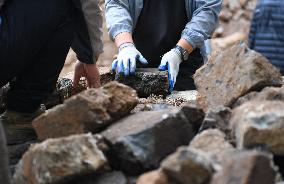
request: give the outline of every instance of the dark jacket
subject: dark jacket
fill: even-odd
[[[270,60],[270,62],[280,69],[283,75],[284,73],[284,0],[259,0],[256,8],[254,13],[254,17],[252,21],[249,39],[251,49],[253,49],[261,53]]]
[[[78,8],[81,8],[84,16],[87,28],[88,36],[90,42],[92,47],[92,50],[93,62],[96,62],[97,58],[97,56],[103,52],[103,43],[101,37],[102,39],[102,24],[103,20],[100,6],[99,5],[99,0],[73,0],[73,1],[76,6],[76,7],[81,6]],[[7,0],[0,0],[0,10],[3,5]]]

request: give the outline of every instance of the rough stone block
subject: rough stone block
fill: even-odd
[[[161,166],[162,170],[167,176],[169,179],[181,184],[201,184],[208,183],[210,180],[214,172],[211,159],[203,152],[201,151],[185,147],[181,147],[173,154],[168,157],[163,161]]]
[[[245,148],[255,148],[257,147],[269,150],[270,151],[277,155],[284,155],[284,103],[279,101],[262,101],[258,102],[256,101],[252,101],[244,104],[234,110],[230,124],[235,133],[238,148],[244,149]]]
[[[254,151],[250,152],[239,152],[231,153],[224,162],[223,168],[212,178],[211,184],[274,184],[275,182],[276,174],[271,157],[264,153]]]
[[[70,180],[71,178],[91,173],[98,173],[102,170],[107,169],[107,161],[105,157],[101,151],[97,148],[96,141],[91,134],[86,134],[82,135],[77,135],[64,138],[56,139],[51,139],[39,144],[36,144],[30,147],[30,148],[24,155],[22,159],[18,165],[15,173],[13,177],[13,183],[18,184],[31,184],[29,183],[38,184],[57,183]]]
[[[214,109],[209,109],[199,130],[199,132],[201,132],[208,129],[218,129],[222,131],[226,134],[226,138],[228,139],[232,139],[231,130],[229,126],[229,122],[231,117],[232,110],[230,108],[221,106]]]
[[[231,106],[240,97],[252,91],[259,90],[269,86],[282,86],[282,77],[280,73],[267,59],[257,52],[251,50],[244,44],[238,44],[223,50],[214,53],[206,64],[198,70],[194,76],[195,83],[199,92],[198,103],[206,112],[210,108],[215,108],[218,106]]]
[[[280,101],[284,102],[284,87],[279,88],[275,87],[266,87],[268,88],[264,88],[262,91],[258,92],[252,92],[242,97],[237,100],[233,107],[235,108],[245,103],[245,102],[252,101],[262,101],[266,100],[271,101]]]
[[[144,174],[138,178],[137,183],[138,184],[175,184],[172,182],[170,182],[166,175],[160,170],[156,170],[156,171],[149,172]]]
[[[133,108],[137,105],[138,101],[137,95],[135,91],[129,87],[115,82],[111,82],[98,89],[89,89],[67,100],[61,105],[49,110],[44,114],[34,120],[33,125],[40,140],[51,138],[63,137],[68,135],[86,133],[91,132],[96,133],[108,125],[130,113]]]
[[[169,93],[168,88],[169,90],[168,76],[167,72],[163,71],[159,71],[158,69],[152,68],[138,68],[136,71],[135,75],[133,76],[126,77],[121,74],[117,74],[115,77],[115,80],[131,87],[137,91],[139,97],[148,97],[151,95],[161,95],[165,96]]]
[[[111,126],[106,131],[102,132],[102,136],[105,137],[111,148],[109,152],[109,156],[112,163],[115,168],[119,168],[130,174],[141,174],[142,172],[158,168],[160,161],[168,155],[176,150],[176,148],[182,145],[187,145],[194,135],[193,127],[186,117],[183,112],[178,109],[169,109],[171,110],[166,110],[146,112],[137,113],[123,119]]]
[[[233,146],[226,140],[226,136],[224,133],[217,129],[210,129],[202,132],[194,137],[194,139],[190,142],[190,146],[188,147],[195,149],[200,150],[204,152],[219,164],[222,162],[223,156],[225,152],[234,150]]]

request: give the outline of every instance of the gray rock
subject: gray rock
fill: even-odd
[[[21,161],[18,165],[15,173],[13,177],[13,184],[27,184],[31,183],[36,184],[59,183],[74,177],[75,178],[84,175],[92,173],[98,173],[108,167],[106,158],[102,152],[97,148],[96,141],[91,134],[85,134],[56,139],[51,139],[39,144],[36,144],[30,147],[30,148],[24,155]]]
[[[26,142],[22,144],[14,145],[10,145],[8,146],[8,150],[10,161],[10,165],[16,165],[18,162],[22,157],[24,153],[28,150],[32,143],[33,144],[37,142],[35,141],[29,141],[31,142]]]
[[[114,172],[110,172],[99,174],[84,175],[84,176],[71,179],[67,180],[59,184],[128,184],[127,178],[126,177],[122,172],[118,171],[112,171]]]
[[[204,119],[205,115],[205,114],[202,109],[193,104],[186,104],[181,107],[181,110],[189,122],[193,125],[194,131],[196,134],[200,128],[201,125]]]
[[[168,80],[168,76],[167,72],[163,71],[159,71],[158,69],[154,68],[139,68],[138,70],[137,68],[135,75],[133,76],[126,77],[122,74],[118,74],[115,76],[115,80],[131,87],[137,91],[139,97],[143,98],[144,97],[148,97],[151,95],[161,95],[165,96],[170,92],[168,91],[169,85]]]
[[[195,90],[191,90],[189,91],[175,91],[171,94],[166,97],[166,102],[170,104],[172,104],[176,106],[181,106],[188,103],[196,104],[197,96],[198,96],[198,92]]]
[[[187,145],[194,135],[193,127],[186,117],[183,112],[178,109],[170,109],[172,110],[167,110],[144,112],[137,113],[123,119],[111,126],[105,131],[101,133],[110,145],[111,148],[109,154],[110,160],[115,168],[119,168],[132,175],[140,174],[144,171],[152,170],[158,167],[161,160],[174,151],[178,147],[182,145]]]
[[[107,126],[130,113],[133,108],[137,105],[138,101],[137,95],[135,91],[129,87],[116,82],[111,82],[98,89],[89,89],[67,100],[61,105],[49,110],[45,113],[34,120],[33,125],[40,140],[45,140],[43,139],[62,137],[74,134],[79,134],[91,132],[95,133],[99,132],[103,128]]]
[[[262,101],[266,100],[271,101],[280,101],[284,102],[284,87],[279,88],[275,87],[266,87],[268,88],[264,88],[262,91],[258,92],[252,92],[242,97],[237,100],[233,107],[235,108],[245,103],[245,102],[252,101]]]
[[[267,154],[255,151],[250,152],[244,151],[245,152],[238,151],[230,153],[227,157],[223,162],[223,168],[212,178],[211,184],[274,184],[276,177],[276,172],[272,160],[272,156]]]
[[[242,105],[234,110],[230,124],[235,133],[238,148],[242,149],[247,148],[253,148],[257,147],[268,150],[277,155],[284,155],[284,103],[279,101],[261,101],[259,102],[255,101],[251,101]]]
[[[203,151],[215,161],[217,161],[218,164],[222,163],[224,154],[229,151],[233,151],[234,149],[233,145],[232,145],[226,140],[226,136],[224,133],[217,129],[210,129],[202,132],[194,137],[194,139],[190,142],[190,146],[188,147],[195,149]]]
[[[147,104],[139,104],[133,109],[131,113],[135,113],[147,111],[152,111],[163,110],[173,108],[174,106],[167,104],[154,104],[151,103]]]
[[[181,184],[201,184],[208,183],[210,180],[214,172],[211,159],[210,160],[204,152],[186,147],[181,147],[173,154],[168,157],[163,161],[161,166],[162,170],[167,176],[169,179]]]
[[[163,171],[159,170],[154,170],[156,171],[152,171],[144,174],[139,177],[136,184],[176,184],[175,182],[169,181],[168,177],[167,177]]]
[[[212,108],[212,109],[219,106],[232,106],[239,97],[243,96],[252,91],[257,91],[269,86],[282,86],[282,77],[279,71],[264,57],[260,54],[250,49],[244,44],[238,44],[224,50],[214,53],[206,64],[198,70],[194,76],[195,83],[199,93],[198,100],[198,104],[206,111]]]
[[[230,108],[226,107],[219,106],[219,107],[213,109],[209,109],[199,130],[199,132],[201,132],[208,129],[218,129],[222,131],[226,134],[226,139],[228,139],[232,140],[231,130],[229,126],[229,122],[231,117],[231,114],[232,112]]]

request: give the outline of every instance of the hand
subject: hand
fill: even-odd
[[[136,60],[140,61],[143,64],[148,64],[147,60],[143,57],[141,53],[135,48],[134,44],[130,43],[125,43],[120,46],[120,50],[117,59],[113,61],[112,65],[112,69],[114,72],[117,68],[117,72],[120,73],[124,73],[125,76],[127,76],[130,74],[134,74],[136,69]]]
[[[100,81],[100,76],[98,68],[96,64],[86,64],[79,61],[77,61],[75,65],[75,70],[73,84],[76,90],[78,88],[79,82],[81,78],[81,77],[85,77],[87,81],[88,88],[97,88],[101,86]]]
[[[180,53],[177,49],[174,48],[163,56],[161,62],[160,67],[159,65],[159,70],[163,71],[168,70],[169,86],[170,92],[172,92],[174,88],[176,81],[177,76],[179,72],[179,67],[182,61],[182,57]]]

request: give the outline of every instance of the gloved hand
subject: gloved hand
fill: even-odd
[[[136,62],[137,60],[141,62],[143,64],[148,64],[147,60],[143,57],[141,53],[135,48],[134,44],[130,43],[125,43],[121,45],[119,49],[119,53],[117,59],[113,61],[112,65],[112,69],[114,72],[117,68],[117,72],[120,73],[124,73],[125,76],[127,76],[130,74],[134,74],[136,69]]]
[[[159,67],[159,70],[162,71],[168,70],[169,86],[170,92],[172,92],[174,88],[176,81],[177,76],[179,72],[179,67],[182,61],[182,57],[181,54],[178,49],[175,48],[165,54],[162,58],[161,63]]]

